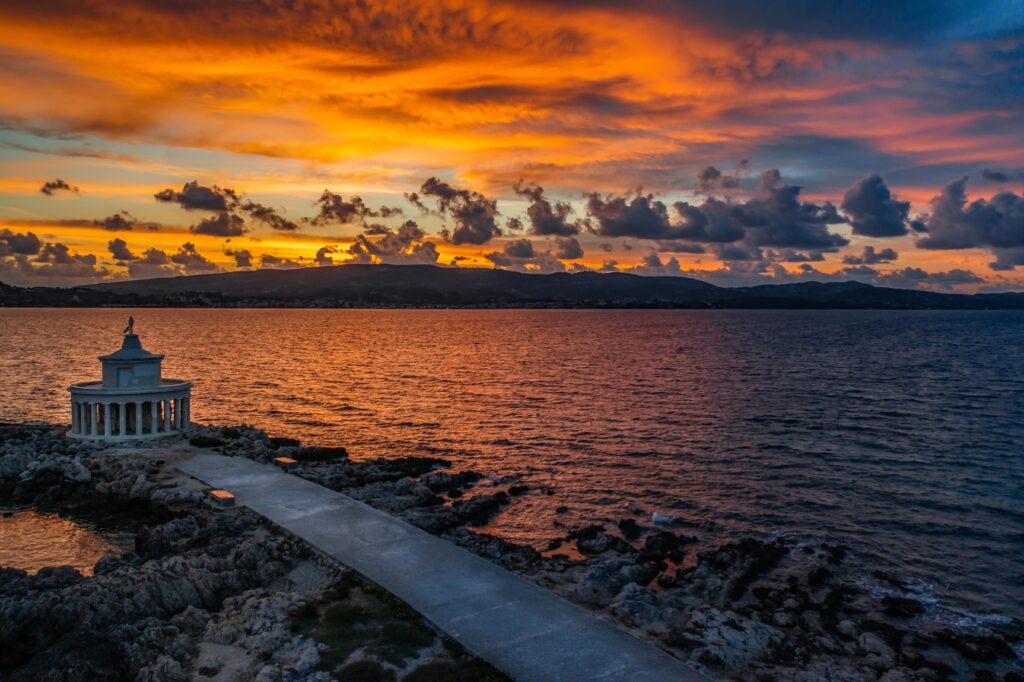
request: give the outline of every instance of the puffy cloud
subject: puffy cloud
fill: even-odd
[[[847,191],[841,204],[841,208],[850,218],[854,234],[872,237],[891,237],[904,235],[908,232],[907,224],[910,207],[910,202],[897,200],[879,175],[873,174],[859,181]]]
[[[678,260],[674,256],[663,262],[657,252],[652,251],[642,258],[641,264],[625,269],[629,273],[651,276],[682,276],[685,274]]]
[[[966,176],[946,185],[940,194],[931,200],[930,212],[920,219],[928,234],[917,241],[918,246],[925,249],[960,249],[981,247],[991,249],[997,257],[992,266],[996,269],[1012,269],[1020,264],[1017,260],[1017,250],[1024,249],[1024,198],[1011,192],[999,192],[988,200],[981,198],[969,203],[966,196]]]
[[[68,246],[62,243],[47,243],[37,246],[33,235],[14,235],[12,239],[5,229],[0,235],[0,245],[4,245],[5,253],[0,252],[0,280],[10,284],[26,286],[70,286],[94,282],[109,275],[110,270],[97,266],[98,259],[95,255],[73,253]]]
[[[395,231],[383,225],[372,225],[350,245],[347,251],[353,258],[350,262],[359,263],[420,264],[435,264],[440,256],[434,243],[424,240],[425,234],[415,221],[408,220]]]
[[[171,261],[167,253],[159,249],[150,248],[143,252],[140,258],[128,262],[128,275],[134,279],[147,279],[161,277],[177,276],[182,274],[181,269]]]
[[[293,232],[299,230],[299,225],[293,221],[286,218],[277,210],[267,206],[251,201],[247,201],[240,206],[240,210],[248,214],[252,220],[262,223],[270,227],[275,230]]]
[[[830,202],[820,204],[800,201],[800,186],[783,184],[780,172],[775,169],[763,172],[758,192],[745,201],[725,201],[710,197],[698,206],[676,201],[673,207],[680,220],[673,223],[666,205],[649,194],[602,197],[595,193],[587,196],[588,213],[596,222],[595,232],[601,236],[724,244],[743,242],[740,248],[765,247],[820,250],[833,250],[849,243],[847,239],[828,230],[828,225],[845,222]]]
[[[362,198],[354,195],[347,200],[341,195],[325,189],[315,203],[319,207],[318,214],[307,221],[315,225],[360,223],[365,224],[368,217],[388,217],[402,214],[401,209],[384,206],[377,210],[372,209],[366,205]]]
[[[139,259],[139,257],[130,251],[125,240],[118,238],[114,238],[108,242],[108,249],[114,259],[121,261],[130,261]]]
[[[423,183],[418,194],[414,193],[406,196],[410,201],[421,208],[425,208],[420,196],[436,198],[439,213],[451,217],[455,222],[454,230],[442,230],[442,236],[454,245],[468,244],[481,245],[502,234],[496,222],[497,210],[497,202],[477,192],[455,187],[435,177],[431,177]]]
[[[17,255],[33,255],[38,254],[43,244],[41,240],[32,232],[22,233],[15,233],[6,228],[0,231],[0,256]]]
[[[898,252],[891,248],[884,248],[877,252],[874,246],[869,245],[865,247],[860,255],[847,255],[843,257],[843,263],[854,265],[870,265],[894,261],[898,259]]]
[[[813,251],[811,252],[802,252],[789,249],[777,252],[770,252],[769,259],[778,262],[800,263],[819,262],[824,260],[824,255],[820,252]]]
[[[339,249],[335,246],[331,245],[325,245],[316,251],[315,261],[318,266],[330,266],[334,264],[334,259],[329,254],[339,253]]]
[[[39,191],[48,196],[52,196],[59,192],[64,191],[76,194],[80,192],[79,187],[71,185],[64,180],[59,178],[54,180],[45,182],[42,186]]]
[[[240,236],[247,232],[244,219],[237,215],[229,212],[221,212],[210,217],[202,219],[199,223],[189,228],[191,233],[221,237],[229,237]]]
[[[305,267],[301,262],[284,257],[280,257],[267,253],[263,253],[260,257],[260,267],[266,269],[292,269]]]
[[[246,269],[252,267],[252,256],[251,252],[245,249],[231,249],[229,248],[224,250],[224,254],[234,258],[235,260],[236,267],[240,269]]]
[[[104,229],[111,231],[128,231],[133,230],[138,221],[132,215],[126,211],[120,211],[101,220],[94,220],[93,224]]]
[[[527,212],[530,222],[530,233],[539,236],[552,235],[566,237],[580,233],[581,227],[580,221],[569,221],[568,217],[572,212],[571,206],[567,203],[557,201],[553,203],[544,196],[544,189],[538,184],[524,184],[520,181],[513,185],[513,189],[518,195],[528,198],[531,202]]]
[[[749,168],[749,160],[743,159],[738,164],[736,170],[731,173],[724,173],[713,165],[704,166],[697,174],[697,183],[696,190],[701,193],[711,193],[720,190],[737,189],[740,185],[741,175]]]
[[[563,260],[572,260],[581,258],[585,255],[583,249],[579,241],[574,237],[560,237],[555,239],[555,247],[553,253],[556,258]]]
[[[170,255],[170,261],[183,267],[186,274],[196,274],[198,273],[220,271],[219,267],[198,252],[194,244],[190,242],[185,242],[176,253]]]
[[[981,174],[984,179],[994,182],[1001,183],[1009,182],[1010,178],[1008,173],[994,169],[990,169],[986,168],[981,171]]]
[[[233,189],[221,188],[216,185],[208,186],[199,185],[198,181],[194,180],[184,184],[181,191],[175,191],[169,188],[163,190],[153,195],[157,201],[167,203],[176,203],[186,210],[202,210],[223,212],[234,210],[239,204],[239,196]]]
[[[528,239],[520,239],[507,242],[503,245],[502,250],[484,254],[485,258],[491,261],[496,267],[524,272],[543,273],[564,272],[566,267],[556,256],[549,251],[537,251],[532,241]]]

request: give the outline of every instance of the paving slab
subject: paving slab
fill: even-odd
[[[707,678],[666,653],[576,605],[468,551],[356,500],[275,468],[242,458],[204,453],[177,462],[179,470],[211,486],[232,491],[239,505],[244,505],[396,595],[471,652],[520,682],[571,682],[625,680],[632,682],[707,682]]]

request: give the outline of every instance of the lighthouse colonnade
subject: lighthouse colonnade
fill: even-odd
[[[71,401],[72,421],[72,434],[79,436],[137,438],[170,435],[186,431],[190,425],[190,396],[182,396],[141,399],[134,397],[128,400],[117,400],[106,396],[93,399],[81,397]]]

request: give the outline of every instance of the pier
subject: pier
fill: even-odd
[[[241,504],[402,599],[447,635],[518,682],[571,682],[628,680],[632,682],[707,682],[707,678],[677,659],[578,606],[470,552],[367,505],[271,466],[236,457],[202,453],[178,462],[178,469],[214,488],[230,490]]]

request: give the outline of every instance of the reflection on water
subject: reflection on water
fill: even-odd
[[[91,573],[96,561],[106,554],[120,554],[133,548],[133,535],[129,533],[100,531],[85,522],[63,518],[54,513],[31,510],[7,511],[0,514],[0,567],[12,567],[33,573],[46,566],[71,565],[87,576]]]
[[[535,491],[518,499],[487,531],[542,547],[565,532],[553,524],[576,525],[629,516],[626,506],[678,517],[681,529],[711,545],[739,535],[781,533],[800,539],[826,539],[850,545],[851,560],[919,579],[945,601],[972,609],[1024,615],[1024,513],[1021,502],[1024,485],[1024,312],[737,311],[143,310],[132,310],[146,348],[167,354],[164,376],[193,379],[193,415],[202,422],[252,424],[309,442],[345,445],[356,456],[438,455],[502,481],[518,477]],[[115,350],[128,310],[0,310],[0,380],[7,394],[0,400],[0,420],[68,421],[66,385],[98,375],[97,354]]]

